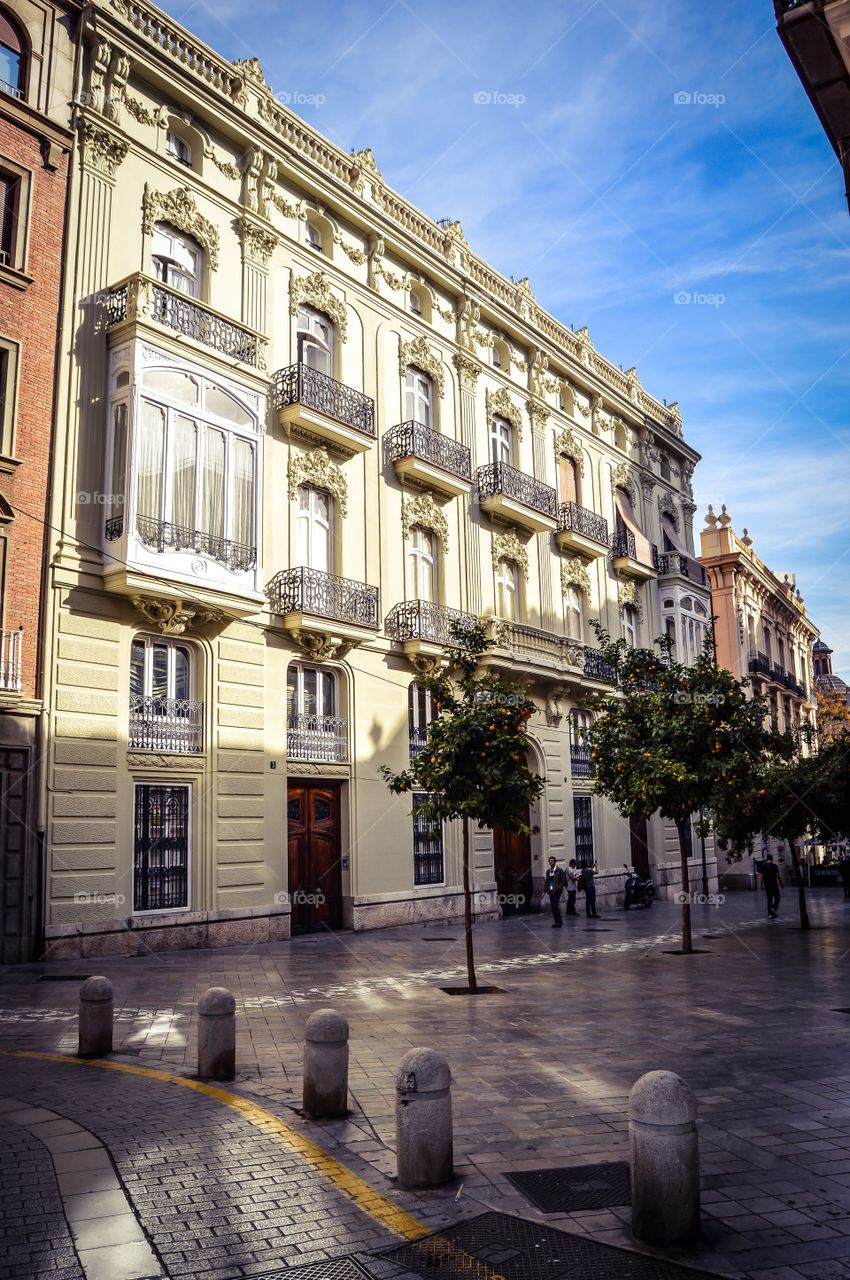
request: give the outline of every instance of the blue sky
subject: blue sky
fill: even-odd
[[[739,533],[747,525],[758,553],[780,575],[794,571],[811,616],[836,654],[834,668],[850,680],[850,329],[846,315],[850,276],[850,225],[839,166],[775,32],[772,0],[528,0],[524,5],[478,0],[313,0],[305,6],[269,0],[169,3],[175,17],[229,58],[260,56],[268,82],[308,120],[346,150],[371,146],[386,180],[429,215],[458,217],[473,248],[506,275],[528,276],[539,302],[568,324],[588,326],[596,346],[625,369],[635,364],[649,392],[681,403],[686,437],[704,456],[695,477],[699,530],[707,503],[726,503]]]

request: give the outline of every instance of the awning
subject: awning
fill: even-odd
[[[615,503],[618,513],[627,529],[634,535],[635,551],[635,560],[649,567],[653,566],[652,551],[652,545],[640,529],[633,511],[630,497],[625,490],[618,487],[615,491]]]
[[[681,539],[672,516],[668,513],[662,513],[662,526],[665,534],[670,543],[671,549],[679,552],[684,555],[690,554]]]

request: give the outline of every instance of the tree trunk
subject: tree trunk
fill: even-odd
[[[676,820],[676,825],[679,841],[681,869],[682,873],[681,902],[682,912],[682,953],[686,955],[693,954],[691,927],[691,914],[689,872],[687,847],[685,835],[686,825],[690,817],[685,820]]]
[[[798,886],[798,896],[800,920],[800,928],[808,931],[811,927],[807,909],[807,900],[796,841],[789,840],[792,862]]]
[[[463,816],[463,854],[462,858],[463,868],[464,921],[468,983],[469,993],[476,993],[478,989],[474,963],[474,955],[472,931],[473,926],[469,858],[469,817]]]

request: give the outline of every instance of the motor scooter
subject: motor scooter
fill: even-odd
[[[624,864],[627,874],[624,889],[624,909],[629,910],[632,906],[647,908],[652,906],[656,893],[655,885],[651,878],[641,876],[633,869]]]

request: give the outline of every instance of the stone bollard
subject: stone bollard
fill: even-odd
[[[403,1057],[396,1074],[396,1122],[398,1183],[405,1188],[434,1187],[450,1181],[453,1176],[453,1150],[451,1084],[451,1073],[447,1060],[435,1051],[425,1048],[414,1048]]]
[[[691,1242],[700,1234],[699,1152],[696,1123],[697,1107],[693,1093],[679,1076],[669,1071],[652,1071],[642,1076],[634,1085],[629,1096],[632,1232],[638,1239],[657,1245],[676,1245]]]
[[[78,1057],[96,1057],[111,1053],[113,1048],[113,986],[105,976],[91,976],[80,986],[79,998]]]
[[[229,990],[219,987],[214,987],[207,990],[201,997],[198,1004],[198,1077],[202,1079],[229,1080],[234,1077],[236,1056],[235,997]]]
[[[311,1014],[306,1023],[305,1032],[302,1105],[304,1113],[311,1118],[329,1118],[346,1116],[348,1109],[349,1026],[346,1017],[332,1009],[322,1009]]]

